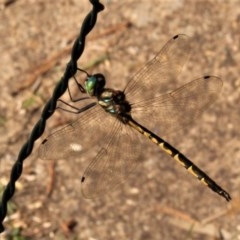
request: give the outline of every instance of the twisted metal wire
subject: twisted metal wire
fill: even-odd
[[[35,142],[44,132],[47,119],[52,116],[56,108],[57,101],[67,89],[69,79],[73,77],[77,70],[77,61],[83,53],[85,44],[85,39],[87,35],[93,28],[96,22],[97,18],[97,14],[105,8],[98,0],[89,0],[93,7],[92,9],[85,18],[82,24],[78,38],[75,41],[72,49],[71,58],[67,65],[65,72],[56,87],[51,98],[46,104],[42,112],[39,120],[33,128],[29,138],[23,146],[20,151],[17,159],[15,163],[12,168],[10,179],[3,193],[2,198],[0,205],[0,234],[4,231],[3,221],[6,216],[7,212],[7,204],[9,200],[13,197],[15,190],[15,184],[21,175],[22,172],[23,162],[31,153]]]

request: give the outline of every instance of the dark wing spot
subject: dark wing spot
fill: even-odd
[[[175,35],[173,38],[174,40],[178,38],[179,36],[180,35]]]
[[[85,177],[83,176],[81,180],[81,182],[84,182],[85,181]]]
[[[207,75],[208,76],[204,76],[204,79],[209,79],[211,77]]]
[[[42,143],[43,144],[44,144],[49,140],[45,139],[44,139]]]

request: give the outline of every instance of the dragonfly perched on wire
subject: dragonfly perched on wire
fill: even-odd
[[[140,157],[142,150],[140,137],[149,139],[161,149],[184,167],[202,183],[229,201],[231,198],[229,194],[196,165],[171,145],[157,135],[164,134],[188,125],[195,119],[211,104],[216,100],[223,85],[220,78],[213,76],[205,76],[192,81],[173,91],[166,93],[161,93],[161,80],[167,80],[178,75],[190,55],[189,37],[181,34],[170,39],[157,55],[135,74],[128,82],[124,91],[105,88],[105,77],[100,73],[92,75],[87,74],[84,87],[75,80],[81,92],[88,95],[80,100],[89,99],[93,100],[83,108],[77,108],[71,105],[74,111],[80,115],[79,119],[57,131],[45,139],[39,149],[41,159],[64,159],[81,153],[83,149],[91,149],[95,145],[99,146],[98,150],[82,176],[82,193],[85,198],[93,198],[110,191],[126,180],[128,176],[141,162]],[[70,91],[69,92],[70,98],[72,99]]]

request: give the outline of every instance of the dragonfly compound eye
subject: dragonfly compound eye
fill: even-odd
[[[105,77],[101,74],[95,74],[88,77],[87,78],[85,82],[85,88],[87,93],[91,96],[98,96],[102,91],[105,85]]]

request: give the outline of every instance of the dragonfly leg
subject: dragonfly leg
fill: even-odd
[[[71,93],[69,86],[68,87],[68,93],[71,101],[73,102],[77,102],[85,99],[89,99],[89,97],[80,98],[74,99]],[[78,88],[81,93],[86,93],[86,91],[83,87],[77,80],[75,76],[73,76],[73,78]]]
[[[82,85],[83,84],[80,84],[77,80],[75,76],[73,76],[73,78],[78,88],[81,93],[86,93],[86,91]],[[83,100],[83,98],[81,98],[75,99],[72,97],[69,87],[68,86],[68,90],[69,96],[72,102],[77,102]],[[85,70],[78,68],[76,69],[78,70],[85,73],[88,77],[90,76]],[[85,99],[86,99],[88,98],[84,98]]]
[[[66,102],[61,99],[57,100],[61,102],[64,104],[69,107],[73,109],[74,110],[67,109],[59,106],[56,108],[67,112],[68,112],[76,114],[78,114],[87,110],[96,105],[96,103],[94,102],[87,105],[81,108],[80,109]]]

